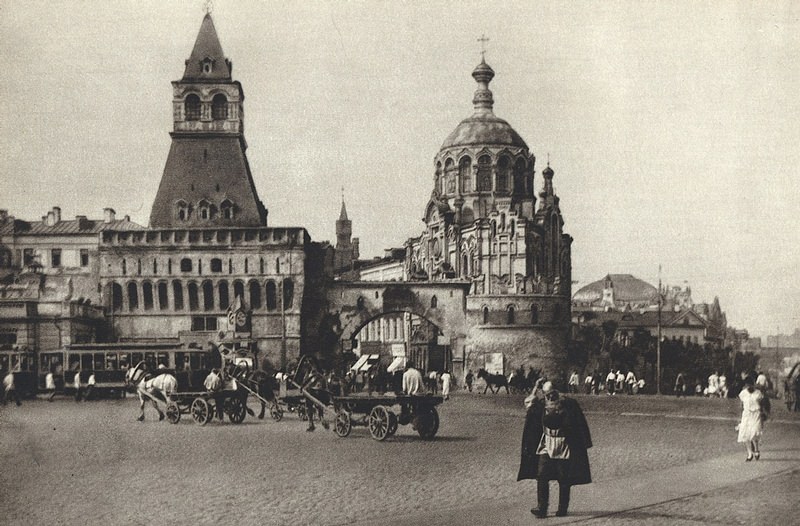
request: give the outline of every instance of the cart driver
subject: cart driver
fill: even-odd
[[[302,388],[322,403],[326,405],[330,404],[330,397],[324,375],[318,371],[314,370],[309,373],[307,380],[303,383]],[[312,432],[315,430],[314,419],[314,414],[316,413],[320,422],[326,430],[330,426],[324,419],[324,412],[321,406],[319,407],[306,396],[305,402],[306,406],[306,414],[308,418],[308,426],[307,431]]]
[[[406,365],[406,370],[403,376],[402,382],[403,392],[409,395],[418,395],[423,394],[423,388],[424,384],[421,372],[415,368],[413,362],[408,361]]]
[[[204,381],[204,385],[208,392],[212,394],[215,404],[217,416],[221,421],[223,418],[223,414],[224,396],[222,392],[223,390],[223,379],[218,368],[213,368]]]

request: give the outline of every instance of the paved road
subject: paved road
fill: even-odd
[[[441,407],[441,430],[435,442],[421,441],[407,425],[382,444],[371,440],[363,427],[344,440],[322,430],[306,434],[305,425],[290,414],[280,423],[247,418],[242,425],[214,422],[203,428],[186,419],[176,425],[155,421],[151,412],[144,423],[135,422],[138,408],[133,400],[76,403],[70,400],[36,401],[0,408],[0,522],[11,524],[62,524],[79,522],[119,524],[177,524],[218,521],[247,524],[442,524],[528,524],[533,520],[528,511],[535,499],[535,482],[515,482],[523,414],[520,396],[459,394]],[[766,433],[761,462],[746,463],[733,429],[739,409],[735,400],[602,397],[579,397],[592,429],[595,446],[590,452],[594,483],[575,489],[571,516],[546,523],[585,522],[592,524],[679,524],[748,522],[755,516],[769,516],[768,524],[800,524],[795,506],[781,507],[781,503],[796,503],[800,463],[800,418],[779,408]]]

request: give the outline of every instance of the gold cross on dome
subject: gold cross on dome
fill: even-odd
[[[482,59],[484,59],[486,50],[485,48],[486,46],[486,41],[487,43],[490,39],[484,35],[486,34],[482,34],[481,38],[477,39],[477,41],[481,43],[481,53]]]

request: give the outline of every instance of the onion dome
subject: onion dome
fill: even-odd
[[[488,86],[495,74],[492,68],[483,59],[471,74],[478,84],[473,99],[473,103],[475,111],[473,115],[463,120],[445,140],[441,149],[446,149],[459,146],[485,145],[490,146],[508,146],[527,149],[527,145],[517,132],[504,120],[494,115],[493,110],[493,96]]]

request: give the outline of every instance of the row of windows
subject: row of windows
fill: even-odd
[[[154,284],[148,281],[140,282],[130,281],[124,286],[113,281],[106,285],[105,298],[106,306],[115,312],[121,312],[124,306],[128,312],[141,310],[178,311],[224,311],[229,308],[234,298],[241,297],[250,309],[273,311],[282,306],[283,310],[289,310],[293,307],[294,283],[287,277],[280,282],[269,280],[262,284],[254,280],[246,283],[236,280],[231,285],[226,281],[220,281],[216,285],[208,280],[198,283],[192,281],[185,284],[179,280],[174,280],[170,283],[161,281]]]
[[[183,273],[189,273],[196,269],[198,274],[202,275],[203,271],[203,260],[198,258],[196,267],[192,258],[182,258],[179,262],[179,270]],[[212,258],[209,262],[209,270],[213,273],[222,273],[225,265],[222,259],[218,258]],[[263,258],[259,258],[258,263],[258,270],[260,274],[264,274],[267,269],[267,263]],[[142,259],[135,260],[136,269],[135,271],[136,275],[142,275],[143,269]],[[121,261],[121,271],[122,275],[128,275],[128,260],[124,258]],[[281,274],[281,261],[279,257],[275,259],[274,268],[276,274]],[[157,275],[159,272],[158,259],[152,259],[152,273]],[[227,262],[228,273],[233,275],[234,271],[233,259],[229,258]],[[251,272],[249,258],[244,258],[244,274]],[[173,274],[173,261],[171,258],[167,260],[167,274]]]
[[[518,323],[517,309],[512,305],[507,307],[506,312],[506,324],[511,325]],[[540,312],[538,306],[532,305],[528,314],[528,323],[532,324],[536,324],[540,323]],[[562,318],[561,305],[555,304],[553,307],[553,322],[557,322]],[[483,307],[482,312],[482,324],[486,325],[490,323],[490,309],[487,307]]]
[[[201,119],[201,102],[199,96],[195,94],[190,94],[184,99],[185,118],[189,121],[196,121]],[[213,97],[211,105],[211,116],[213,120],[226,120],[228,117],[228,101],[224,94],[218,94]]]
[[[185,221],[195,218],[203,220],[211,220],[220,217],[227,220],[234,219],[235,211],[235,205],[228,199],[223,200],[219,207],[209,201],[203,199],[195,206],[183,200],[179,200],[175,205],[175,216],[178,220]],[[217,191],[219,191],[219,185],[217,185]]]
[[[492,164],[489,154],[479,157],[473,186],[473,165],[470,156],[465,156],[460,159],[457,168],[452,158],[446,160],[443,168],[441,162],[436,163],[436,188],[439,193],[455,193],[459,180],[461,193],[494,191],[501,192],[508,192],[512,183],[514,193],[524,193],[526,189],[527,162],[519,157],[512,167],[510,158],[504,155],[498,159],[496,166],[493,189]]]
[[[36,264],[42,264],[40,257],[33,248],[25,248],[22,252],[22,262],[23,266],[28,266]],[[51,267],[58,268],[63,266],[63,251],[59,248],[51,248],[49,262]],[[79,256],[78,263],[80,267],[88,267],[89,263],[89,249],[79,249]],[[10,267],[12,265],[9,258],[7,262],[4,257],[0,266],[5,266],[6,261]]]

